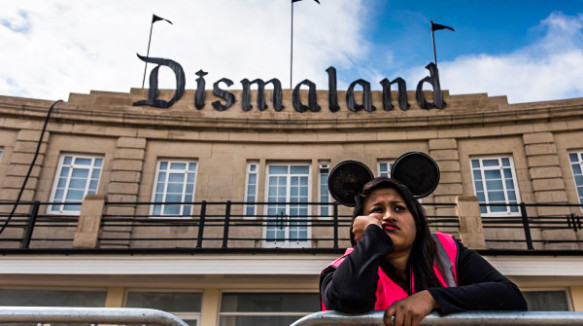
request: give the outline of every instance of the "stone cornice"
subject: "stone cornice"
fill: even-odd
[[[577,121],[583,119],[583,98],[567,100],[513,104],[507,104],[504,97],[489,97],[485,94],[451,95],[444,97],[449,106],[443,110],[434,109],[427,111],[413,105],[409,111],[402,111],[397,108],[390,112],[379,110],[372,112],[351,112],[344,108],[337,113],[329,112],[325,106],[321,112],[312,112],[298,113],[291,108],[291,104],[284,101],[285,109],[279,113],[270,108],[264,111],[254,110],[244,113],[237,105],[224,112],[215,111],[208,103],[216,99],[209,98],[207,106],[198,111],[187,99],[193,96],[193,91],[187,91],[182,101],[172,108],[164,109],[130,106],[133,101],[140,98],[142,90],[134,90],[129,93],[92,92],[88,95],[71,94],[69,102],[58,104],[52,116],[52,121],[75,123],[104,124],[109,126],[166,129],[209,130],[226,129],[230,131],[280,131],[293,132],[342,130],[348,132],[352,131],[381,130],[388,128],[402,130],[425,128],[433,129],[526,124],[538,121]],[[0,101],[0,117],[7,117],[43,120],[51,101],[1,96]],[[377,102],[380,92],[373,92],[376,107],[380,107]],[[325,98],[326,92],[318,92],[321,99]]]

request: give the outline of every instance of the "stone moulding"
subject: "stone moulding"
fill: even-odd
[[[229,131],[240,130],[287,130],[291,132],[309,130],[348,130],[381,129],[446,128],[481,125],[521,124],[537,121],[575,120],[583,118],[583,98],[568,100],[513,104],[507,104],[498,97],[489,98],[483,94],[452,96],[446,99],[452,104],[445,110],[423,110],[418,108],[405,111],[345,112],[326,112],[300,113],[292,111],[282,112],[259,111],[239,112],[235,110],[222,112],[212,110],[202,111],[177,107],[169,109],[143,108],[119,104],[121,98],[129,99],[131,93],[92,92],[82,100],[80,95],[72,95],[70,101],[58,105],[51,118],[54,121],[76,123],[105,124],[109,126],[130,127],[145,127],[157,129],[182,129],[215,130],[227,127]],[[36,119],[43,119],[51,102],[42,100],[25,100],[2,96],[0,100],[0,115],[6,117]],[[116,104],[106,104],[108,98]],[[15,126],[4,126],[10,128]]]

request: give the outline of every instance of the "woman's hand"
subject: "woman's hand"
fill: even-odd
[[[439,308],[439,306],[430,293],[426,290],[414,294],[405,299],[395,302],[385,311],[384,318],[384,324],[387,326],[419,326],[422,319],[434,309]]]
[[[372,216],[359,216],[355,218],[353,223],[352,230],[354,237],[355,241],[358,242],[361,238],[368,225],[372,224],[376,225],[381,228],[382,228],[382,224],[379,218]]]

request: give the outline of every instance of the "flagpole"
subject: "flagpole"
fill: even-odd
[[[431,21],[431,26],[430,26],[432,38],[433,50],[434,58],[434,62],[437,68],[437,66],[436,49],[434,36],[433,21]]]
[[[295,2],[291,1],[291,36],[290,55],[290,89],[292,89],[293,81],[292,83],[293,77],[293,31],[293,27],[294,7],[293,3]]]
[[[150,45],[151,43],[152,33],[154,21],[152,18],[151,26],[149,34],[149,38],[146,57],[149,58]],[[147,69],[147,62],[145,62],[144,74],[143,75],[142,89],[144,89],[145,80]]]

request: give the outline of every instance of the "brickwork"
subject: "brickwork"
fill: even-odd
[[[554,137],[551,132],[537,132],[522,135],[529,168],[529,173],[532,183],[534,196],[537,203],[554,203],[559,204],[568,202],[564,181],[563,174],[557,154],[557,149]],[[544,244],[544,248],[551,249],[577,249],[578,245],[571,243],[566,244],[552,241],[561,240],[577,240],[576,234],[563,230],[552,230],[543,228],[540,234],[541,238],[550,241]],[[567,207],[545,207],[543,208],[538,208],[536,214],[539,216],[565,216],[571,213]]]
[[[145,150],[147,142],[145,138],[123,137],[118,138],[114,153],[110,178],[111,182],[108,185],[107,193],[110,201],[115,202],[122,199],[133,202],[137,201],[137,196],[142,174],[143,163],[145,156]],[[128,247],[132,231],[132,227],[110,227],[104,226],[102,232],[102,237],[106,239],[101,241],[100,247]],[[136,205],[111,205],[106,208],[106,214],[113,216],[133,216],[136,212]]]
[[[455,201],[456,196],[463,195],[463,190],[461,172],[459,161],[459,156],[457,148],[457,141],[453,138],[447,138],[443,139],[429,139],[429,155],[435,159],[437,163],[441,173],[440,183],[433,196],[434,202],[441,203],[451,203]],[[435,209],[436,215],[443,216],[456,216],[455,208],[451,207],[439,207]]]
[[[13,191],[20,189],[34,157],[38,141],[41,135],[41,131],[24,129],[19,131],[17,137],[12,154],[8,163],[11,168],[7,170],[6,177],[3,184],[3,190],[1,197],[8,200],[15,200],[19,191]],[[43,146],[41,146],[35,164],[25,188],[27,192],[23,193],[21,200],[25,201],[29,201],[33,200],[37,184],[43,164],[46,151],[46,146],[50,137],[50,133],[46,132],[43,138]]]

